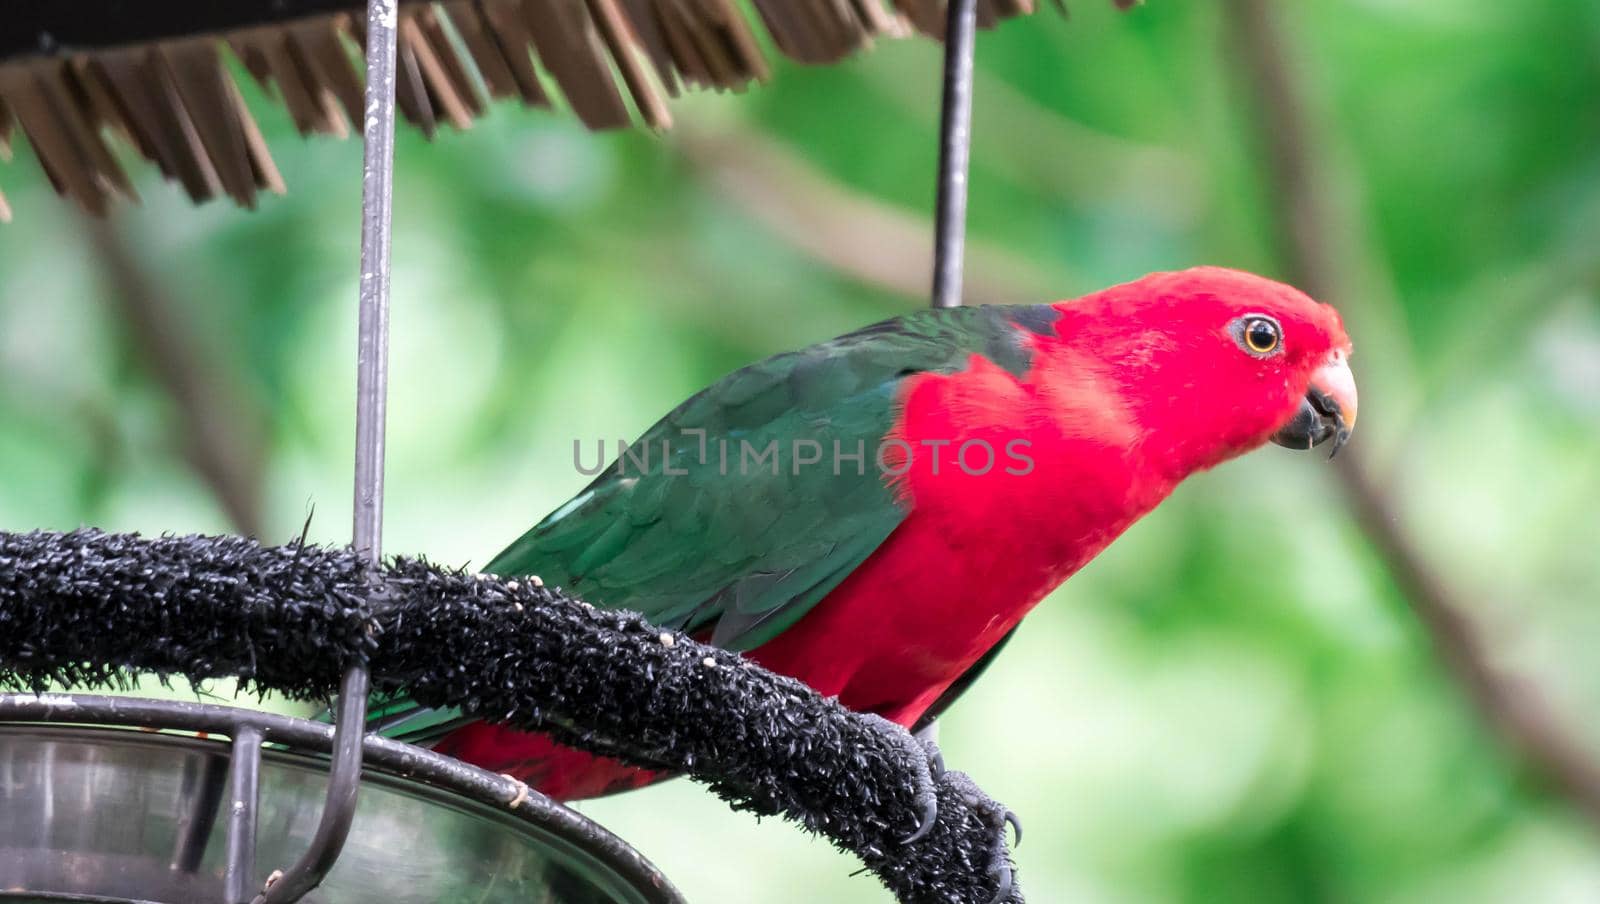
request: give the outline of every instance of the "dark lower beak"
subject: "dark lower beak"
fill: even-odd
[[[1330,440],[1334,441],[1329,458],[1335,456],[1349,438],[1356,420],[1357,400],[1354,381],[1343,352],[1335,352],[1326,363],[1315,372],[1305,396],[1291,418],[1271,437],[1274,443],[1293,449],[1310,449]]]

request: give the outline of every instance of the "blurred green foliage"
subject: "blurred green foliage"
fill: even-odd
[[[1354,527],[1321,460],[1269,449],[1199,477],[1037,610],[1001,661],[944,723],[946,757],[1023,815],[1022,879],[1033,900],[1049,902],[1600,902],[1600,853],[1594,829],[1507,754],[1452,684],[1376,553]],[[1286,6],[1340,206],[1365,417],[1356,439],[1380,465],[1394,506],[1492,638],[1497,664],[1526,676],[1600,756],[1600,507],[1600,4],[1587,0],[1313,0]],[[769,229],[717,184],[717,163],[687,152],[686,136],[773,139],[841,186],[925,220],[932,203],[938,47],[909,40],[824,70],[779,65],[773,82],[740,97],[691,96],[675,105],[685,135],[585,134],[570,118],[499,108],[475,130],[428,143],[405,131],[398,154],[387,548],[478,564],[586,482],[570,465],[574,437],[630,437],[691,391],[738,365],[920,304],[838,272]],[[1047,13],[981,36],[971,220],[975,255],[998,249],[1033,268],[1023,281],[1062,298],[1151,271],[1205,262],[1282,272],[1228,23],[1212,4],[1155,1],[1123,17],[1081,1],[1066,23]],[[293,137],[286,115],[251,94],[292,191],[248,216],[219,203],[191,211],[175,189],[142,172],[143,207],[122,211],[119,227],[166,284],[246,414],[263,412],[268,541],[296,536],[312,507],[311,538],[341,543],[348,531],[360,146]],[[0,527],[226,532],[222,511],[179,454],[173,406],[110,306],[77,221],[27,160],[0,170],[18,218],[0,237]],[[582,806],[652,856],[697,902],[883,901],[851,861],[784,824],[753,825],[685,781]]]

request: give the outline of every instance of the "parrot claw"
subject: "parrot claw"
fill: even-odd
[[[1014,833],[1015,843],[1020,844],[1022,833],[1021,821],[1013,811],[991,798],[965,773],[947,769],[941,753],[930,732],[909,733],[901,726],[875,714],[863,713],[863,717],[881,727],[886,739],[893,739],[900,744],[915,772],[914,801],[922,813],[914,831],[900,842],[904,845],[910,845],[928,836],[937,824],[939,792],[952,793],[995,833],[988,857],[987,872],[995,881],[996,893],[988,904],[1019,902],[1007,840],[1007,829]]]
[[[1014,843],[1020,845],[1022,834],[1021,822],[1015,812],[989,797],[968,774],[957,771],[943,773],[941,780],[996,833],[990,853],[988,873],[996,879],[997,891],[990,904],[1001,904],[1012,899],[1014,888],[1014,869],[1011,864],[1006,836],[1008,826],[1014,834]]]
[[[913,831],[899,842],[903,845],[915,843],[928,835],[936,825],[938,812],[938,783],[945,773],[942,757],[937,748],[929,742],[910,733],[902,726],[873,713],[861,713],[863,717],[881,727],[885,737],[900,743],[906,755],[906,760],[916,768],[914,801],[921,814]]]
[[[913,844],[925,837],[931,832],[937,821],[938,809],[936,795],[930,795],[922,804],[922,812],[919,824],[912,834],[903,839],[901,843],[905,845]]]

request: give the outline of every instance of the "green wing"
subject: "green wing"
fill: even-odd
[[[885,485],[874,457],[880,440],[893,424],[900,381],[915,373],[959,371],[975,351],[1020,374],[1027,362],[1020,329],[1047,330],[1055,311],[1039,306],[926,310],[884,322],[799,351],[774,356],[729,375],[683,403],[627,448],[582,492],[544,519],[487,564],[485,571],[503,576],[535,575],[599,607],[635,609],[657,624],[697,633],[709,629],[713,644],[744,651],[764,643],[794,623],[866,559],[899,525],[907,513]],[[385,709],[390,726],[406,719],[403,704]]]
[[[1015,308],[965,308],[917,312],[793,353],[781,354],[737,371],[685,402],[650,429],[579,495],[538,524],[485,567],[495,575],[535,574],[598,606],[632,609],[661,625],[697,632],[710,627],[714,644],[748,650],[780,634],[870,555],[906,516],[885,484],[874,460],[879,442],[892,425],[899,381],[916,372],[959,370],[973,351],[996,355],[1019,367]],[[835,449],[848,455],[864,450],[863,459],[836,458]]]

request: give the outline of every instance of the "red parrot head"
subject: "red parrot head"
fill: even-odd
[[[1169,474],[1179,475],[1210,466],[1271,441],[1291,448],[1308,449],[1332,440],[1334,454],[1348,438],[1357,417],[1357,393],[1348,360],[1352,348],[1337,311],[1284,284],[1226,268],[1204,267],[1177,272],[1159,273],[1060,305],[1057,335],[1073,359],[1086,354],[1098,359],[1100,376],[1114,381],[1144,458]]]

